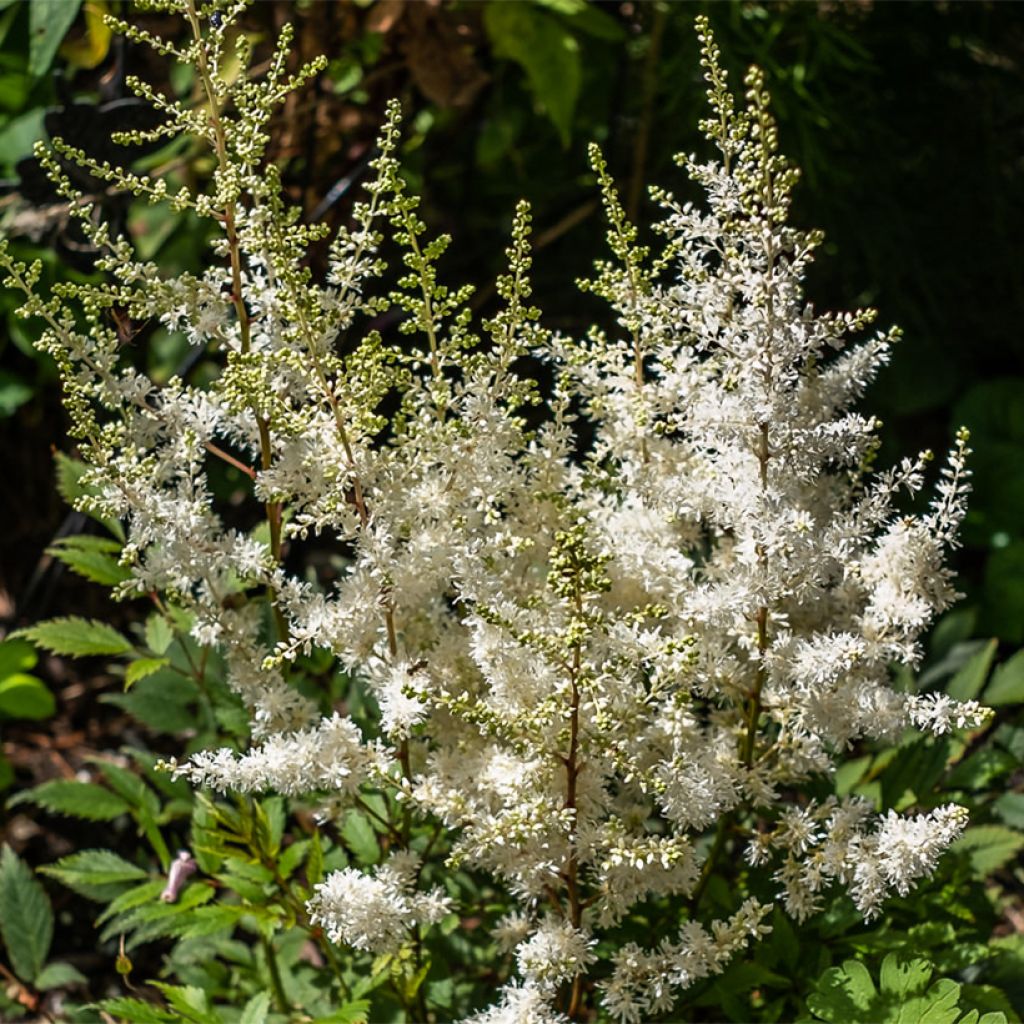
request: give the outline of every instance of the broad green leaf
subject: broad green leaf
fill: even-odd
[[[15,718],[38,720],[52,716],[57,708],[53,695],[42,681],[33,676],[15,672],[0,681],[0,714]]]
[[[967,853],[975,873],[980,877],[984,877],[1013,860],[1024,846],[1024,833],[999,825],[984,825],[968,828],[961,837],[952,844],[952,849]]]
[[[169,664],[169,659],[162,657],[144,658],[135,660],[128,665],[125,674],[125,690],[129,689],[140,680],[152,675]]]
[[[112,851],[103,849],[90,849],[64,857],[55,864],[40,868],[40,872],[56,879],[69,888],[90,899],[102,902],[107,902],[117,897],[132,883],[147,878],[147,872],[125,860]]]
[[[19,635],[26,637],[37,645],[59,655],[78,657],[97,655],[117,655],[129,653],[133,649],[131,643],[115,629],[101,622],[73,616],[49,620],[19,631]]]
[[[38,657],[34,648],[25,640],[14,638],[9,638],[0,643],[0,680],[15,672],[27,672],[34,668],[38,661]]]
[[[75,984],[84,985],[88,983],[88,979],[72,965],[64,962],[52,962],[44,967],[34,980],[34,987],[42,991],[56,988],[60,988]]]
[[[42,886],[31,870],[6,844],[0,853],[0,933],[6,946],[9,961],[19,979],[27,983],[33,983],[41,971],[48,955],[53,935],[53,915],[49,900]]]
[[[808,1007],[814,1015],[832,1024],[851,1024],[858,1021],[867,1020],[877,993],[869,971],[862,963],[850,960],[841,966],[828,969],[817,982],[816,991],[807,998]]]
[[[581,66],[577,40],[558,17],[540,7],[526,3],[492,3],[483,7],[484,24],[496,56],[513,60],[525,70],[533,94],[543,106],[559,132],[563,145],[568,145],[573,115],[581,84]]]
[[[75,67],[90,69],[98,66],[108,53],[113,33],[104,16],[110,12],[106,0],[89,0],[85,3],[83,11],[86,31],[82,38],[65,40],[60,47],[60,55]]]
[[[999,706],[1024,702],[1024,650],[1021,650],[996,668],[984,695],[984,703],[994,706]]]
[[[993,808],[1005,824],[1013,828],[1024,830],[1024,793],[1006,792],[993,802]]]
[[[98,784],[71,780],[57,780],[44,783],[32,789],[19,794],[8,803],[12,806],[26,801],[53,813],[96,821],[108,821],[130,812],[130,805],[117,794]]]
[[[998,644],[997,640],[993,639],[986,642],[982,648],[964,665],[953,675],[946,687],[946,691],[949,696],[961,701],[974,699],[981,690],[987,678],[995,656]]]
[[[130,578],[131,572],[119,563],[117,556],[123,546],[116,539],[87,535],[79,535],[60,539],[47,549],[48,553],[85,578],[105,586],[114,586]]]
[[[926,990],[933,971],[932,967],[927,961],[919,959],[907,961],[888,954],[881,965],[879,980],[881,990],[903,998],[922,993]]]
[[[76,18],[82,0],[30,0],[29,9],[30,32],[28,69],[30,74],[36,77],[41,76],[49,70],[60,44]]]

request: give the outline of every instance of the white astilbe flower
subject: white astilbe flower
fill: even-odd
[[[513,982],[500,990],[497,1002],[485,1010],[466,1019],[462,1024],[568,1024],[569,1018],[551,1007],[548,995],[538,987],[529,983],[520,984]]]
[[[597,941],[587,936],[567,922],[547,918],[529,937],[516,948],[515,953],[518,969],[527,983],[535,985],[542,991],[552,992],[559,986],[585,971],[588,965],[597,959],[592,950]]]
[[[351,720],[335,715],[311,728],[271,737],[262,745],[241,756],[227,750],[200,753],[174,769],[175,777],[188,777],[194,784],[220,790],[248,793],[274,790],[292,796],[320,791],[354,794],[362,783],[384,771],[384,751],[363,742],[360,732]]]
[[[882,819],[876,819],[868,802],[856,797],[839,802],[833,799],[784,813],[772,833],[762,833],[746,853],[750,863],[765,863],[772,848],[785,851],[785,860],[774,876],[782,883],[786,909],[800,921],[820,909],[822,892],[835,880],[847,886],[856,905],[867,920],[877,915],[889,891],[907,896],[915,882],[933,870],[941,853],[961,834],[967,822],[966,809],[949,804],[909,818],[890,811]]]
[[[645,951],[631,942],[613,955],[613,975],[601,984],[604,1006],[612,1017],[627,1024],[635,1024],[668,1011],[674,1004],[679,991],[699,980],[721,972],[739,949],[771,929],[761,921],[772,909],[750,898],[728,921],[716,921],[710,932],[695,921],[688,922],[681,930],[677,941],[665,937],[654,951]]]
[[[435,924],[449,912],[451,901],[439,888],[422,893],[415,890],[418,861],[412,853],[396,853],[369,875],[352,868],[332,872],[325,881],[315,886],[314,894],[307,904],[311,922],[323,927],[333,942],[347,944],[357,949],[378,954],[396,951],[409,937],[413,928]]]

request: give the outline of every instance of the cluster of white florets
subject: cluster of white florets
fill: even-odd
[[[224,211],[231,268],[165,282],[118,244],[108,266],[133,318],[159,320],[225,355],[222,376],[203,387],[175,380],[162,388],[116,361],[117,340],[96,320],[91,335],[55,319],[43,340],[69,370],[93,464],[90,507],[126,522],[132,590],[167,593],[193,612],[195,639],[224,651],[228,681],[252,713],[254,748],[197,754],[176,769],[201,787],[309,795],[340,809],[366,785],[392,789],[410,815],[448,827],[452,862],[489,872],[522,907],[496,929],[519,973],[478,1022],[561,1020],[553,999],[594,964],[597,936],[651,896],[691,900],[690,918],[649,950],[630,944],[611,955],[601,989],[609,1013],[629,1023],[668,1010],[685,987],[715,972],[764,930],[768,907],[748,899],[732,917],[700,924],[695,913],[720,843],[698,856],[696,840],[712,828],[779,881],[781,903],[799,919],[815,910],[827,885],[844,884],[865,916],[929,871],[965,822],[958,808],[879,819],[863,800],[796,807],[780,795],[833,768],[833,755],[861,737],[893,737],[910,725],[939,734],[980,722],[978,705],[894,691],[889,666],[918,663],[922,633],[955,596],[943,560],[965,509],[965,439],[960,439],[929,511],[910,517],[897,508],[898,491],[922,488],[925,458],[872,476],[877,422],[849,409],[888,356],[893,332],[849,345],[873,314],[819,315],[804,301],[801,281],[819,238],[785,226],[794,173],[778,155],[760,75],[751,73],[745,110],[735,109],[705,25],[702,36],[719,160],[688,165],[709,199],[703,211],[660,192],[664,257],[652,263],[628,224],[597,154],[615,257],[588,287],[611,301],[622,336],[595,331],[582,340],[544,333],[527,301],[529,212],[520,206],[489,344],[473,346],[459,293],[438,288],[433,263],[444,244],[416,244],[424,229],[395,172],[396,115],[386,128],[370,201],[333,247],[329,285],[317,285],[301,267],[310,234],[277,213],[276,178],[242,159],[218,170],[214,196],[194,205]],[[368,875],[348,866],[317,886],[308,911],[336,942],[375,952],[392,950],[449,911],[448,897],[419,889],[419,864],[400,851]],[[287,681],[287,663],[314,648],[330,652],[380,707],[380,739],[368,739],[345,714],[324,716]],[[411,275],[388,300],[404,309],[410,341],[350,340],[360,317],[382,308],[370,295],[381,214],[392,223]],[[249,473],[268,525],[250,536],[225,526],[207,482],[208,460],[225,454]],[[283,572],[280,545],[313,533],[334,539],[348,562],[330,587]],[[516,371],[528,351],[549,361],[556,381],[545,423],[530,433],[520,413],[537,389]],[[382,441],[381,400],[398,392],[402,409]],[[244,591],[268,593],[273,615],[230,598]],[[752,807],[771,829],[738,840]],[[581,453],[572,422],[586,417],[593,443]],[[102,428],[89,405],[119,410]],[[344,359],[334,351],[339,333],[348,332]]]

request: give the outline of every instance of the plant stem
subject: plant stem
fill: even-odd
[[[290,1014],[291,1008],[286,995],[276,956],[272,942],[268,937],[262,935],[262,943],[266,958],[275,1000],[279,1010],[286,1014]]]

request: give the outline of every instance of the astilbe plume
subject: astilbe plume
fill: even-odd
[[[844,885],[867,918],[890,892],[906,893],[964,826],[964,811],[951,805],[909,818],[877,815],[865,801],[794,798],[804,782],[832,772],[835,755],[860,737],[894,737],[910,726],[938,733],[979,723],[980,707],[894,691],[889,666],[918,664],[922,632],[955,596],[944,560],[964,511],[966,437],[959,438],[929,509],[912,517],[898,510],[897,492],[921,489],[927,454],[873,474],[878,422],[852,409],[898,337],[894,330],[851,343],[875,313],[818,314],[803,300],[802,279],[822,236],[786,224],[796,172],[780,154],[761,72],[748,72],[744,105],[735,104],[706,21],[697,19],[712,114],[702,126],[718,157],[681,160],[708,200],[700,209],[657,190],[662,248],[653,257],[627,221],[599,151],[591,152],[610,225],[611,257],[585,286],[612,304],[617,330],[576,339],[544,331],[530,302],[529,209],[517,207],[498,313],[475,336],[462,290],[440,286],[435,269],[448,238],[429,240],[396,163],[399,111],[390,106],[367,199],[331,244],[328,281],[314,281],[303,258],[324,230],[300,224],[264,154],[270,117],[280,99],[323,65],[286,76],[287,30],[262,82],[225,76],[225,40],[243,5],[170,0],[152,6],[183,11],[193,36],[176,45],[127,24],[121,30],[196,69],[206,100],[194,109],[133,84],[166,114],[166,125],[137,139],[189,133],[207,142],[218,160],[209,192],[197,193],[98,164],[64,144],[39,154],[99,247],[108,282],[37,296],[38,270],[5,259],[9,284],[26,292],[24,313],[46,321],[39,346],[57,359],[88,476],[88,507],[126,524],[124,595],[161,593],[194,613],[194,638],[223,652],[229,683],[252,714],[252,749],[198,753],[173,769],[202,787],[311,797],[338,816],[368,787],[397,795],[408,812],[394,833],[408,845],[410,821],[437,821],[454,836],[447,862],[488,873],[520,906],[494,933],[513,954],[518,974],[477,1021],[554,1021],[578,1016],[595,988],[611,1016],[634,1022],[671,1009],[680,993],[765,932],[771,904],[748,897],[730,918],[707,921],[700,900],[728,845],[776,882],[780,903],[799,920],[814,912],[831,884]],[[443,890],[424,887],[418,854],[400,844],[371,875],[347,867],[320,884],[307,910],[336,943],[374,952],[395,950],[455,908]],[[61,167],[68,158],[132,192],[218,222],[210,270],[168,278],[95,220]],[[220,357],[220,376],[205,385],[174,379],[162,387],[125,364],[105,312],[115,307],[137,320],[155,319]],[[370,738],[344,713],[322,713],[288,681],[288,662],[314,647],[331,653],[380,707],[380,736]],[[251,536],[225,525],[208,483],[208,461],[228,451],[249,470],[268,525]],[[681,924],[649,949],[628,942],[598,956],[596,943],[649,898],[673,898]],[[343,576],[329,588],[284,572],[283,545],[308,534],[331,540],[348,558]],[[538,385],[518,372],[528,352],[548,360],[555,379],[542,426],[528,430],[523,406],[540,401]],[[374,294],[385,226],[403,252],[404,274],[390,293]],[[381,309],[399,307],[406,341],[387,341],[360,326]],[[574,423],[583,418],[594,438],[582,451]]]

